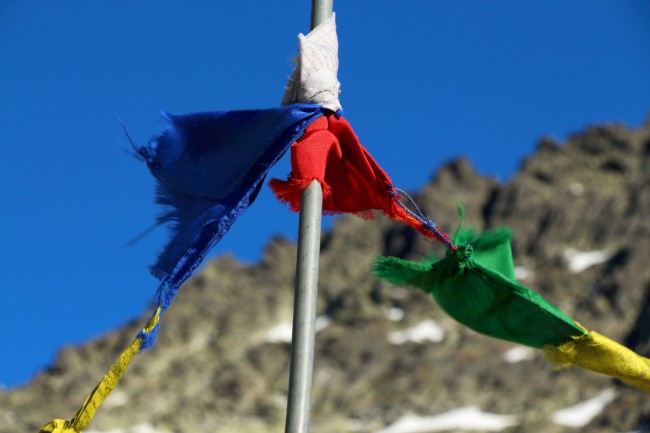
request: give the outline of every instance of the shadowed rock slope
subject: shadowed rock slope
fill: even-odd
[[[424,294],[383,284],[369,275],[370,263],[377,254],[416,258],[442,250],[407,227],[380,217],[372,223],[352,217],[337,218],[332,231],[323,235],[318,309],[324,327],[317,335],[311,432],[376,432],[408,414],[432,416],[470,405],[492,414],[517,415],[516,424],[502,431],[535,432],[615,432],[648,431],[650,424],[650,397],[607,377],[576,369],[557,370],[545,362],[541,352],[519,350],[515,345],[476,334],[452,321]],[[650,125],[637,129],[615,125],[590,128],[560,144],[544,138],[514,177],[504,184],[476,173],[465,159],[444,165],[416,197],[427,213],[451,233],[457,224],[456,201],[465,203],[467,224],[483,228],[508,224],[514,231],[513,250],[520,280],[585,325],[650,356]],[[163,321],[158,343],[152,351],[140,354],[87,431],[104,432],[283,432],[290,348],[281,331],[291,320],[296,247],[284,239],[271,240],[260,263],[247,266],[228,256],[211,261],[182,289]],[[145,314],[137,321],[85,345],[62,349],[54,365],[24,387],[0,392],[0,433],[35,431],[52,417],[70,418],[119,353],[127,346],[145,320]],[[605,394],[612,401],[585,426],[571,427],[553,421],[555,412]],[[408,328],[428,329],[423,342],[409,341]]]

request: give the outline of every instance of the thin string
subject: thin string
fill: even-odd
[[[428,230],[433,234],[433,236],[446,246],[452,251],[456,251],[458,248],[445,233],[441,232],[437,225],[432,220],[428,218],[409,194],[392,184],[388,184],[389,193],[394,199],[397,205],[401,207],[407,214],[422,224]],[[400,199],[400,196],[405,198],[414,210],[409,209]]]

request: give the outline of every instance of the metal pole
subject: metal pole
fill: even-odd
[[[311,28],[312,30],[332,15],[333,9],[333,0],[312,0],[311,21]]]
[[[322,187],[317,181],[313,181],[307,189],[303,191],[301,197],[294,305],[289,387],[285,433],[308,433],[312,384],[318,280],[322,203]],[[333,0],[312,0],[311,30],[331,16],[333,8]]]
[[[315,331],[315,322],[317,298],[322,200],[322,190],[320,184],[314,180],[311,185],[302,193],[301,200],[296,278],[290,372],[287,413],[285,429],[285,433],[307,433],[309,429],[309,421],[311,397]]]

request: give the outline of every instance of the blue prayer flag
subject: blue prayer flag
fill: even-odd
[[[159,182],[157,200],[166,210],[159,217],[159,223],[171,223],[171,238],[151,270],[161,281],[157,299],[163,310],[168,307],[180,286],[200,263],[211,248],[218,243],[234,222],[254,201],[268,171],[314,120],[323,115],[323,108],[314,104],[293,104],[288,106],[263,110],[252,110],[209,112],[176,116],[162,113],[169,124],[160,134],[151,139],[147,145],[136,149]]]

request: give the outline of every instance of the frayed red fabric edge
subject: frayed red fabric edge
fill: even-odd
[[[371,210],[365,210],[367,211],[355,212],[354,215],[362,219],[367,220],[374,220],[375,218],[374,212]]]
[[[275,195],[281,202],[289,205],[291,211],[298,212],[300,208],[301,197],[302,191],[308,188],[314,180],[318,181],[321,186],[323,197],[325,199],[331,195],[331,188],[323,179],[311,178],[298,180],[291,178],[286,181],[278,179],[272,179],[269,181],[269,185]]]

